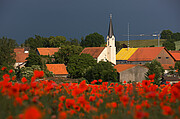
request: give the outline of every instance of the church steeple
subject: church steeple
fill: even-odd
[[[112,18],[112,14],[110,14],[110,19],[109,28],[108,35],[110,39],[114,34],[113,31]]]
[[[112,14],[110,14],[110,18],[109,29],[107,39],[107,60],[112,63],[115,64],[116,64],[116,52],[115,41],[115,37],[113,31],[112,18]]]

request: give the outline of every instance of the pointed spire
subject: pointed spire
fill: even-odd
[[[112,18],[112,14],[110,14],[110,19],[109,28],[108,35],[110,39],[114,34],[113,31]]]

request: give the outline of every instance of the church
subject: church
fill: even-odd
[[[90,54],[93,58],[97,60],[97,62],[102,61],[108,61],[115,65],[116,65],[116,51],[115,42],[115,38],[113,30],[112,19],[112,15],[110,15],[109,30],[108,29],[107,42],[107,46],[105,47],[88,47],[84,48],[82,52],[81,51],[81,55],[82,53],[86,54]]]

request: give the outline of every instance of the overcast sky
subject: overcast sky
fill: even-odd
[[[24,42],[27,38],[32,37],[35,35],[39,35],[44,37],[55,36],[64,36],[68,39],[71,38],[75,38],[79,39],[91,33],[97,32],[102,35],[106,38],[108,30],[109,24],[109,14],[112,13],[113,17],[113,21],[114,33],[117,41],[123,40],[127,40],[127,38],[121,35],[127,34],[127,30],[128,22],[130,23],[130,34],[152,34],[155,32],[159,32],[162,30],[169,29],[174,32],[180,32],[180,0],[0,0],[0,37],[6,36],[6,37],[14,39],[20,44]],[[145,39],[145,37],[130,37],[130,39]]]

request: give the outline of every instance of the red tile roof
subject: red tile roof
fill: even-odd
[[[172,66],[174,69],[174,64],[161,64],[164,69],[166,70],[171,69],[168,67]]]
[[[15,48],[14,51],[16,54],[16,55],[15,59],[17,63],[23,62],[27,61],[25,60],[29,55],[29,53],[24,53],[24,48]]]
[[[88,48],[84,48],[82,52],[80,54],[84,53],[85,54],[89,54],[94,58],[98,58],[98,57],[104,49],[106,47],[86,47]]]
[[[138,48],[138,50],[136,50],[136,52],[127,60],[130,61],[151,61],[156,58],[158,54],[159,54],[161,50],[166,49],[163,47],[147,47],[143,48]]]
[[[180,61],[180,51],[169,51],[171,55],[175,58],[176,61]]]
[[[57,75],[58,74],[62,74],[60,75],[64,74],[68,74],[67,69],[66,71],[66,66],[63,64],[46,64],[48,70],[52,72]]]
[[[40,55],[53,55],[54,53],[59,51],[59,48],[37,48],[38,51]]]
[[[116,72],[121,72],[134,67],[138,65],[128,64],[117,64],[119,65],[115,65],[114,68],[118,71]]]

